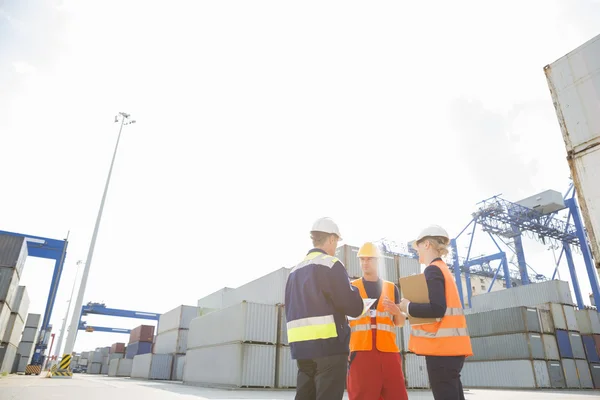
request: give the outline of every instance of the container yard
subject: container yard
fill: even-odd
[[[340,260],[351,280],[369,277],[369,268],[375,269],[380,278],[392,282],[383,286],[393,294],[394,284],[400,295],[400,308],[410,299],[413,312],[401,328],[393,324],[402,316],[392,303],[370,311],[370,325],[367,311],[352,322],[352,349],[370,351],[372,332],[377,332],[377,349],[402,360],[402,373],[394,377],[405,382],[410,399],[431,400],[440,382],[434,375],[451,367],[433,368],[432,363],[449,357],[426,358],[420,354],[440,354],[440,343],[461,353],[447,351],[444,355],[469,354],[469,337],[473,355],[466,358],[460,377],[467,399],[579,400],[600,397],[600,110],[600,34],[551,63],[537,68],[538,77],[547,87],[545,106],[557,117],[552,122],[561,133],[570,176],[564,192],[548,187],[559,181],[549,179],[520,191],[506,188],[507,196],[499,194],[474,203],[471,211],[456,213],[449,206],[441,214],[450,235],[441,228],[397,244],[385,237],[366,244],[378,248],[368,255],[338,230],[312,229],[313,242],[327,254],[311,252],[298,268],[282,257],[257,256],[260,273],[250,256],[217,253],[224,261],[218,266],[191,260],[191,268],[203,267],[201,278],[210,281],[214,275],[234,274],[233,263],[245,271],[195,293],[182,287],[184,280],[197,281],[187,270],[168,271],[170,244],[136,242],[135,231],[115,217],[108,232],[127,231],[131,237],[130,252],[149,252],[157,260],[132,266],[109,253],[119,240],[99,230],[123,130],[136,122],[129,113],[119,112],[114,120],[119,129],[93,231],[88,239],[79,229],[62,240],[24,232],[0,231],[0,399],[90,398],[175,400],[180,399],[294,399],[299,367],[291,355],[298,340],[323,342],[339,335],[342,317],[338,318],[339,304],[331,312],[291,317],[299,309],[292,299],[285,305],[287,280],[313,268],[315,258],[345,278]],[[443,271],[446,299],[438,289],[444,310],[417,329],[419,301],[411,297],[406,278],[419,279],[430,261]],[[65,294],[63,271],[74,259],[66,257],[70,242],[89,245],[85,261],[79,261],[67,307],[52,315]],[[53,263],[48,291],[34,290],[25,278],[32,258]],[[156,313],[109,307],[91,298],[89,285],[96,297],[100,288],[115,300],[112,291],[138,305],[150,304]],[[102,263],[135,270],[137,281],[105,273]],[[225,216],[228,233],[237,240],[252,241],[257,248],[262,231],[254,237],[237,237],[234,217]],[[128,319],[128,327],[98,326],[92,322],[97,315],[107,320]],[[157,185],[156,191],[182,199],[191,194],[177,191],[175,178],[169,188]],[[201,256],[211,243],[200,237],[188,245]],[[331,309],[335,283],[318,293]],[[98,236],[107,239],[98,262],[93,258]],[[155,216],[143,215],[150,231],[162,217],[158,209]],[[82,343],[83,334],[103,333],[99,340]],[[262,216],[262,212],[239,201],[235,206]],[[134,222],[137,210],[134,201],[125,208]],[[288,239],[275,228],[275,247]],[[186,237],[175,231],[166,233],[157,228],[154,235]],[[48,232],[29,220],[20,227]],[[129,183],[140,180],[147,167],[140,167]],[[319,245],[318,234],[326,234],[330,248]],[[445,260],[425,258],[423,247]],[[503,117],[501,131],[516,122]],[[421,192],[403,194],[418,203]],[[538,102],[518,98],[512,106]],[[529,251],[532,243],[545,247],[543,251]],[[165,281],[160,288],[150,286],[163,277]],[[425,221],[426,211],[413,212]],[[533,265],[546,256],[547,265]],[[289,341],[286,308],[291,321]],[[532,166],[532,179],[541,179]],[[200,205],[216,214],[225,212]],[[341,212],[350,226],[349,212]],[[128,152],[142,147],[129,144]],[[403,206],[397,213],[412,213]],[[308,288],[306,279],[297,287]],[[114,333],[116,340],[103,339]],[[370,268],[373,258],[379,265]],[[150,172],[158,180],[158,170]],[[58,190],[46,196],[59,196]]]

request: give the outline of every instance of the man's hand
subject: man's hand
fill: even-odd
[[[400,303],[399,305],[399,309],[404,313],[408,314],[407,307],[408,309],[409,300],[402,298]]]
[[[390,313],[394,316],[396,317],[400,317],[401,315],[401,310],[398,305],[397,305],[389,299],[386,297],[383,304],[384,305],[384,309],[385,311]]]

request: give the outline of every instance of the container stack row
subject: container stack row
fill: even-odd
[[[24,238],[7,235],[0,235],[0,373],[10,373],[14,371],[18,352],[17,346],[23,326],[23,320],[29,306],[29,301],[24,287],[18,287],[27,255],[27,243]]]
[[[28,314],[24,326],[21,338],[17,351],[18,363],[17,362],[16,372],[24,373],[27,366],[31,361],[35,348],[35,343],[37,342],[41,320],[41,314]]]
[[[100,348],[97,348],[93,351],[89,352],[89,355],[87,361],[87,368],[86,370],[87,374],[102,375],[108,374],[109,365],[110,357],[110,347],[104,347]]]

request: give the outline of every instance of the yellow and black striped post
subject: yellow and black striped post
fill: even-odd
[[[59,365],[59,370],[61,370],[65,371],[70,370],[70,365],[72,357],[72,355],[70,354],[64,354]]]

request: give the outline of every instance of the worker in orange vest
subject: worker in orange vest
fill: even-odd
[[[373,243],[365,243],[360,249],[358,254],[363,274],[362,278],[352,281],[352,285],[358,288],[363,299],[377,299],[368,312],[357,319],[351,320],[350,354],[347,387],[349,400],[408,400],[402,368],[402,364],[396,337],[396,326],[403,326],[406,318],[401,312],[398,304],[400,300],[399,291],[394,283],[381,279],[378,274],[378,263],[381,257],[379,250]]]
[[[401,300],[400,309],[409,316],[421,318],[432,318],[434,322],[411,326],[411,334],[409,340],[409,350],[418,355],[425,356],[429,379],[433,394],[435,400],[465,400],[460,374],[466,358],[473,355],[472,349],[462,305],[454,278],[445,262],[441,259],[448,254],[448,247],[450,240],[448,233],[441,226],[433,225],[423,230],[414,242],[413,247],[418,253],[420,264],[428,265],[424,271],[429,294],[429,303],[412,303],[406,299]]]

